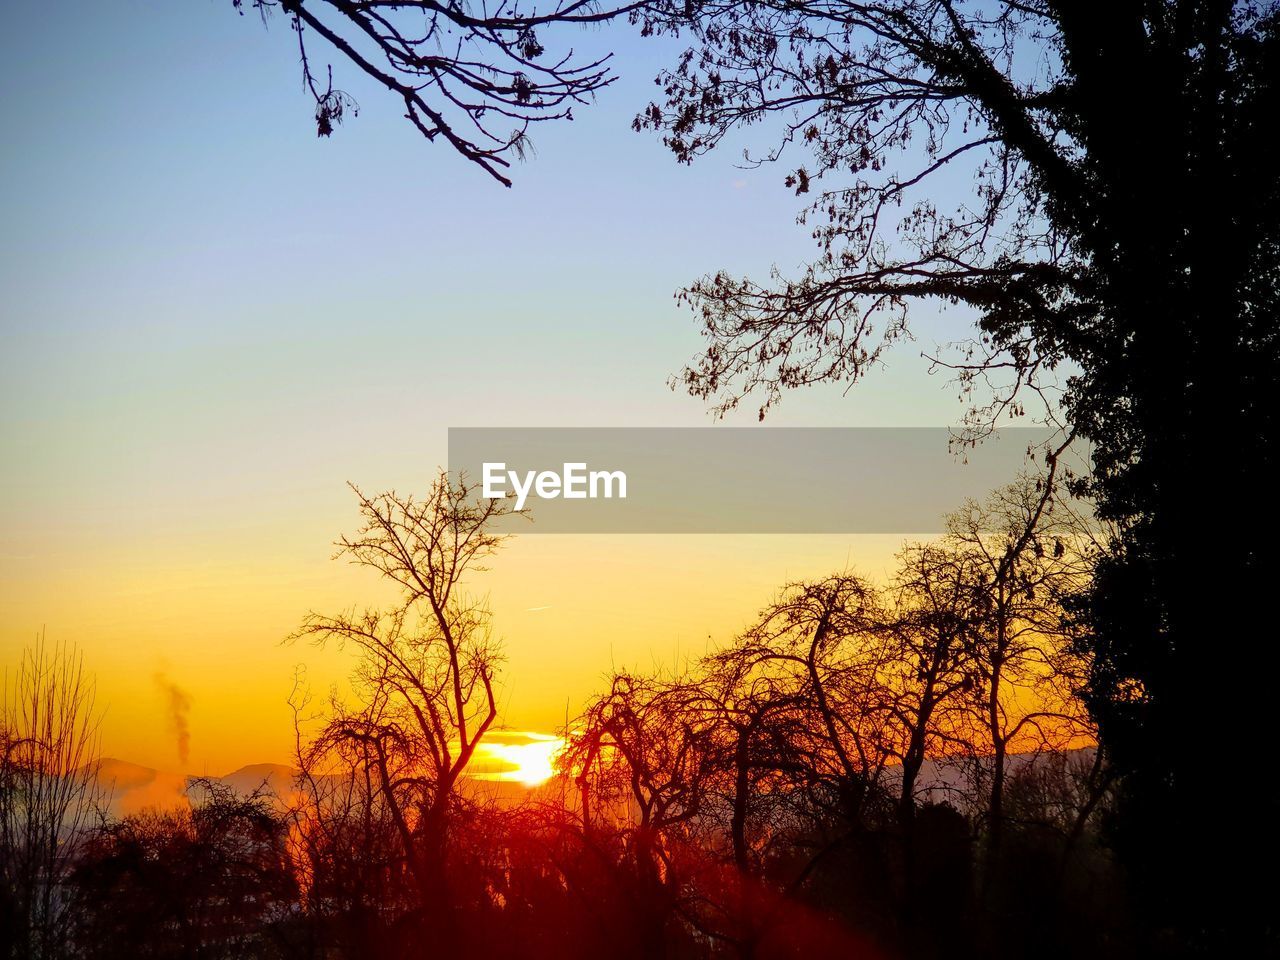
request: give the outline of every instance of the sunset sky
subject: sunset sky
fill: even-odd
[[[739,169],[733,146],[689,168],[678,166],[653,135],[632,133],[629,120],[653,95],[652,77],[674,47],[629,36],[616,60],[623,79],[573,122],[534,130],[536,156],[516,170],[511,191],[413,131],[390,101],[338,63],[335,82],[355,95],[361,111],[329,140],[317,141],[288,23],[237,16],[229,0],[10,4],[0,45],[3,222],[0,263],[0,661],[8,667],[37,633],[78,645],[98,679],[105,754],[165,769],[218,775],[248,762],[287,762],[292,736],[286,702],[298,664],[319,692],[346,674],[344,655],[281,644],[305,613],[373,604],[386,594],[373,576],[332,560],[332,541],[358,521],[348,480],[367,490],[421,491],[444,460],[448,426],[709,426],[702,403],[667,388],[666,379],[700,348],[694,318],[671,299],[677,287],[714,268],[764,277],[772,263],[791,272],[813,252],[780,168]],[[502,684],[503,722],[514,730],[553,731],[614,668],[669,663],[731,636],[785,581],[852,566],[883,575],[901,537],[528,536],[510,542],[475,588],[489,594],[508,660]],[[929,374],[918,353],[965,331],[963,316],[915,314],[913,342],[846,398],[829,389],[788,397],[772,425],[945,426],[959,415],[954,386]],[[190,698],[190,758],[180,763],[165,688],[174,684]],[[572,37],[581,50],[605,42],[600,33]]]

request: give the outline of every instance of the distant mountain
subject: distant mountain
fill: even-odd
[[[917,778],[914,794],[918,803],[948,803],[965,811],[973,804],[975,780],[988,785],[993,760],[988,756],[936,760],[930,759],[923,763]],[[1040,763],[1056,759],[1082,775],[1093,762],[1096,752],[1095,747],[1080,747],[1057,751],[1047,751],[1036,753],[1015,753],[1005,756],[1005,775],[1007,779],[1015,778]],[[901,767],[896,765],[885,769],[883,783],[892,792],[900,789]]]
[[[186,794],[187,778],[180,774],[161,771],[113,758],[104,758],[96,763],[95,778],[108,813],[112,817],[128,816],[149,809],[164,811],[185,808],[190,804]]]
[[[116,818],[137,814],[145,811],[164,812],[189,808],[191,802],[189,788],[196,779],[206,779],[226,784],[239,795],[246,796],[260,790],[273,795],[285,802],[292,794],[293,769],[285,765],[265,763],[248,765],[224,776],[200,778],[155,769],[115,758],[104,758],[97,763],[94,777],[108,816]]]
[[[105,758],[97,763],[96,778],[111,817],[123,817],[147,810],[166,811],[190,807],[189,786],[198,778],[162,771],[113,758]],[[918,778],[916,796],[920,802],[945,802],[964,807],[975,766],[983,767],[983,757],[964,760],[925,761]],[[283,764],[263,763],[247,765],[223,776],[203,778],[225,784],[242,797],[261,790],[287,805],[295,798],[294,769]],[[534,788],[516,781],[493,779],[491,773],[482,772],[460,782],[459,789],[467,797],[507,804],[529,799],[555,800],[567,787],[563,777],[557,776]],[[1049,754],[1014,754],[1007,757],[1007,772],[1012,777]],[[1088,766],[1094,755],[1092,748],[1080,748],[1057,755],[1073,766]],[[900,775],[899,767],[886,769],[884,783],[891,791]]]
[[[287,765],[268,763],[250,764],[222,776],[200,778],[162,771],[114,758],[105,758],[97,763],[96,778],[108,816],[118,818],[147,811],[162,812],[185,809],[192,803],[188,790],[194,782],[203,779],[225,784],[241,797],[260,792],[273,796],[286,806],[296,795],[294,780],[296,771]],[[518,782],[486,779],[464,779],[459,785],[461,792],[474,799],[496,800],[501,803],[517,802],[534,795],[546,796],[548,790],[560,791],[555,779],[540,787],[532,788]]]
[[[293,781],[296,771],[292,767],[280,764],[261,763],[247,765],[221,777],[213,778],[231,787],[238,794],[246,796],[258,790],[282,798],[289,796],[293,791]]]

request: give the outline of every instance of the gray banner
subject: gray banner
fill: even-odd
[[[1043,470],[1042,450],[1055,434],[1044,428],[1004,428],[975,447],[952,447],[953,432],[947,428],[450,428],[448,470],[477,485],[479,495],[506,496],[529,511],[532,523],[518,518],[504,519],[502,529],[524,533],[931,533],[941,530],[943,517],[969,498],[980,499],[1023,472]],[[1037,452],[1036,463],[1028,459],[1029,449]]]

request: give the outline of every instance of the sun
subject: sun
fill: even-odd
[[[491,763],[496,769],[478,774],[480,778],[494,781],[517,782],[529,788],[540,786],[555,775],[555,761],[564,748],[564,741],[558,736],[533,732],[505,732],[482,743],[483,765],[487,767]]]
[[[522,783],[531,787],[540,785],[550,779],[555,773],[554,762],[563,745],[558,736],[545,741],[541,740],[519,745],[512,745],[508,756],[515,764],[514,777]]]

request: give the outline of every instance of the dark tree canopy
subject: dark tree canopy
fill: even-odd
[[[1195,818],[1212,806],[1210,768],[1247,762],[1253,732],[1269,722],[1256,700],[1239,697],[1221,677],[1228,643],[1239,656],[1255,656],[1257,626],[1246,613],[1221,609],[1223,597],[1263,595],[1271,580],[1266,553],[1277,528],[1267,493],[1274,486],[1280,368],[1277,328],[1280,214],[1274,117],[1280,115],[1277,16],[1274,4],[1158,3],[1131,4],[898,2],[878,4],[786,2],[701,5],[690,50],[662,81],[666,99],[649,107],[636,124],[659,129],[679,160],[690,161],[739,126],[759,123],[781,131],[762,156],[766,161],[805,151],[786,182],[815,199],[806,212],[821,254],[803,275],[765,283],[713,274],[684,292],[702,316],[708,349],[683,375],[686,387],[725,410],[756,396],[762,417],[788,387],[855,379],[906,330],[907,304],[920,298],[962,304],[977,313],[977,336],[940,361],[974,389],[970,424],[980,432],[1005,414],[1024,414],[1028,398],[1093,445],[1093,470],[1079,485],[1118,533],[1078,609],[1094,661],[1088,696],[1115,763],[1129,774],[1117,840],[1130,854],[1160,922],[1181,923],[1205,873],[1240,878],[1230,859],[1246,849],[1275,854],[1275,827],[1251,836],[1222,809],[1224,837],[1192,837]],[[1241,931],[1257,903],[1232,881],[1208,897],[1211,929]],[[942,210],[933,198],[968,182],[970,191],[955,209]],[[1259,816],[1275,824],[1273,800]]]
[[[690,163],[738,127],[760,125],[775,135],[754,161],[796,160],[786,179],[799,195],[815,196],[805,213],[821,253],[804,274],[767,283],[715,273],[685,291],[702,316],[708,349],[683,375],[686,386],[724,411],[757,397],[762,417],[788,387],[855,379],[906,331],[906,304],[919,297],[967,305],[979,315],[979,335],[946,361],[975,392],[975,423],[1025,410],[1029,398],[1055,386],[1054,369],[1084,372],[1065,378],[1066,396],[1045,396],[1096,442],[1119,424],[1115,384],[1093,374],[1104,363],[1123,365],[1134,318],[1117,314],[1118,285],[1133,256],[1186,284],[1211,280],[1216,290],[1264,289],[1275,197],[1255,197],[1256,187],[1274,189],[1266,131],[1276,95],[1265,82],[1274,44],[1274,17],[1253,4],[1130,4],[1104,11],[1081,4],[905,2],[864,4],[787,2],[700,4],[692,46],[661,80],[665,98],[639,115],[636,125],[658,129],[679,160]],[[1184,265],[1207,246],[1240,277],[1186,277]],[[1229,202],[1210,211],[1185,201],[1207,191]],[[961,200],[944,209],[936,198],[959,195]],[[1228,236],[1237,250],[1217,247]]]
[[[1274,2],[1158,0],[1101,5],[1060,0],[885,0],[655,0],[611,10],[570,3],[545,16],[477,15],[432,3],[282,3],[300,31],[315,32],[406,101],[409,117],[428,137],[442,136],[497,177],[533,120],[560,116],[607,80],[602,61],[576,69],[523,43],[546,26],[626,16],[648,33],[683,35],[689,48],[659,80],[661,96],[635,117],[636,128],[657,130],[680,162],[691,162],[736,135],[758,140],[749,162],[786,164],[785,185],[810,201],[801,218],[812,228],[818,255],[799,275],[758,279],[709,274],[682,293],[701,318],[707,347],[678,381],[723,413],[751,399],[762,417],[792,387],[855,381],[908,332],[908,305],[919,300],[962,306],[976,317],[974,335],[933,358],[968,389],[973,434],[1032,410],[1092,444],[1092,470],[1076,485],[1116,533],[1073,612],[1092,666],[1086,693],[1109,757],[1126,779],[1115,830],[1157,924],[1194,928],[1215,941],[1257,930],[1265,910],[1237,860],[1280,856],[1277,800],[1264,795],[1254,818],[1225,808],[1213,771],[1246,768],[1270,719],[1261,697],[1235,690],[1224,676],[1229,664],[1259,660],[1265,633],[1242,602],[1272,590],[1270,547],[1280,529],[1269,503],[1277,468],[1280,401],[1280,137],[1280,15]],[[448,28],[461,38],[451,59],[428,58],[385,18],[411,16],[434,44]],[[322,132],[344,109],[341,94],[316,83],[306,59]],[[336,24],[357,30],[389,66],[384,69],[338,35]],[[476,125],[477,140],[466,139],[441,112],[446,106]],[[493,115],[516,122],[516,134],[486,132]],[[1220,830],[1192,829],[1207,815]]]

